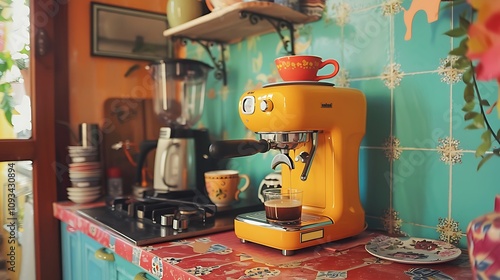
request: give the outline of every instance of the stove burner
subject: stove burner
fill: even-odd
[[[263,209],[263,205],[259,201],[256,205],[249,202],[241,202],[239,207],[224,209],[218,212],[216,206],[210,202],[208,198],[201,195],[183,196],[177,193],[165,196],[158,194],[152,197],[146,197],[142,199],[124,198],[115,199],[108,202],[108,206],[77,210],[78,213],[105,227],[136,245],[140,246],[150,244],[169,241],[234,229],[234,218],[239,214]]]
[[[182,205],[178,207],[179,214],[182,215],[194,215],[198,213],[199,209],[196,208],[196,207],[189,205]]]

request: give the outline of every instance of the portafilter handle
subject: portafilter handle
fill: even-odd
[[[211,144],[209,148],[209,152],[211,156],[218,159],[240,157],[253,155],[259,153],[264,153],[270,150],[271,148],[270,144],[265,140],[224,140],[222,141],[216,141]]]

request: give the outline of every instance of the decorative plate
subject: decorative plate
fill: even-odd
[[[456,259],[461,255],[462,251],[453,245],[443,241],[437,240],[408,237],[404,237],[394,238],[386,236],[380,236],[373,239],[365,245],[366,251],[372,255],[382,259],[388,260],[400,263],[413,264],[429,264],[446,262]]]

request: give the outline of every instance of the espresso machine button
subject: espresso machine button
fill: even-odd
[[[241,110],[243,114],[245,114],[249,115],[254,113],[255,109],[255,97],[253,96],[247,96],[243,98],[241,102],[242,106]]]
[[[260,104],[260,108],[262,112],[271,112],[273,110],[274,106],[272,101],[270,100],[262,100]]]

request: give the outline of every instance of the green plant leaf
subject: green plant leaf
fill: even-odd
[[[486,152],[487,151],[491,148],[491,143],[488,143],[484,142],[480,144],[476,150],[475,155],[477,157],[483,156]]]
[[[12,96],[4,92],[3,95],[3,97],[0,104],[0,107],[4,112],[5,117],[8,122],[11,126],[13,126],[12,119],[13,100]]]
[[[466,103],[462,109],[462,111],[466,112],[470,112],[474,109],[475,105],[475,103],[473,99],[473,97],[471,101]]]
[[[467,112],[464,116],[464,120],[467,120],[465,121],[473,119],[478,115],[480,114],[476,112]]]
[[[482,99],[480,103],[482,106],[488,106],[489,108],[490,104],[488,101],[488,100]]]
[[[479,128],[483,128],[485,127],[485,123],[484,118],[482,114],[477,114],[473,119],[474,125],[475,125]]]
[[[469,69],[468,67],[464,73],[463,72],[462,78],[463,82],[467,85],[470,85],[472,87],[471,81],[472,79],[472,69],[470,66]],[[473,93],[473,90],[472,91]]]
[[[466,130],[473,130],[481,128],[482,127],[478,127],[473,123],[474,124],[470,124],[465,127]]]
[[[483,142],[489,142],[491,145],[491,135],[492,135],[490,131],[491,130],[486,130],[481,136],[481,140],[482,138]]]
[[[466,57],[462,56],[457,59],[453,65],[455,68],[460,69],[465,69],[469,67],[470,65],[470,60]]]
[[[4,83],[0,84],[0,92],[2,93],[11,94],[12,90],[12,86],[11,83]]]
[[[452,29],[444,33],[444,34],[455,38],[465,36],[467,33],[467,29],[465,29],[461,27],[457,27],[457,28]]]
[[[466,106],[466,108],[469,103],[472,103],[472,108],[470,109],[474,108],[475,104],[474,99],[475,98],[473,85],[471,84],[467,84],[464,90],[464,99],[467,103]]]
[[[459,18],[459,26],[464,29],[467,30],[468,30],[468,29],[470,25],[470,21],[464,16],[466,15],[460,15]]]
[[[496,138],[500,138],[500,129],[499,129],[496,134]]]
[[[477,167],[477,171],[479,171],[479,170],[484,164],[485,163],[490,159],[492,158],[494,154],[489,154],[484,156],[483,156]]]
[[[449,52],[450,55],[462,56],[466,56],[465,55],[467,51],[467,47],[465,46],[460,46],[454,49]]]
[[[462,46],[468,47],[466,46],[468,46],[467,44],[469,39],[470,38],[466,37],[461,40],[459,45]]]

